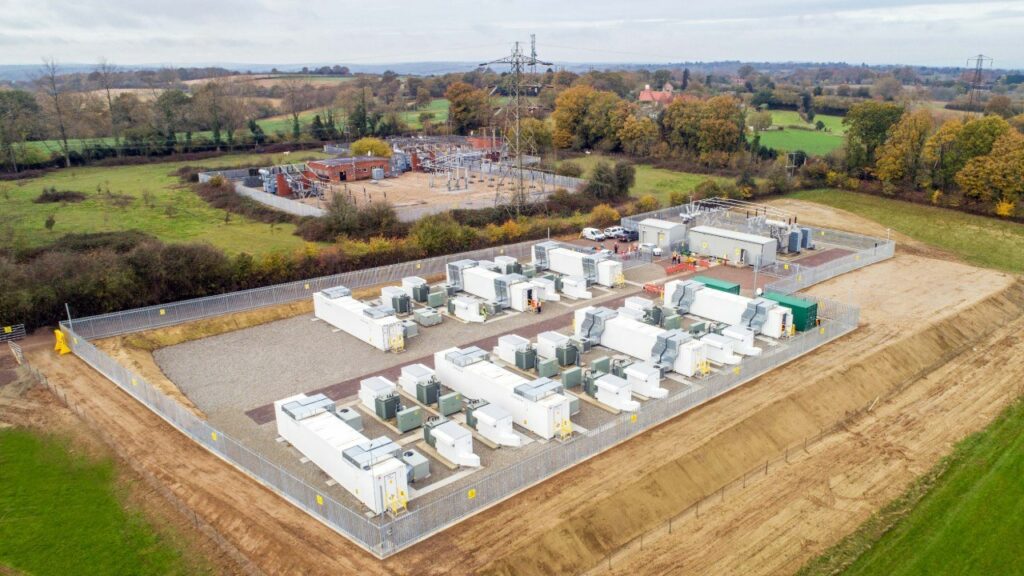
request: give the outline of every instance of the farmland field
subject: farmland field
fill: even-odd
[[[50,575],[73,574],[182,574],[213,573],[209,567],[197,565],[197,556],[188,555],[166,536],[159,533],[138,513],[127,509],[121,499],[114,466],[110,460],[93,458],[70,446],[61,439],[36,435],[23,429],[11,428],[0,431],[0,573]]]
[[[636,182],[631,191],[631,196],[638,197],[650,194],[656,198],[665,206],[668,202],[670,194],[674,191],[692,192],[700,183],[710,179],[722,183],[734,181],[730,178],[694,173],[683,172],[659,168],[645,164],[636,164]],[[583,178],[587,178],[596,164],[600,161],[615,162],[617,158],[595,154],[567,160],[578,165],[584,170]]]
[[[304,242],[292,233],[295,227],[290,224],[269,225],[233,215],[225,222],[225,212],[211,207],[178,178],[175,172],[189,162],[170,162],[131,166],[103,167],[78,167],[50,172],[42,177],[1,184],[0,202],[4,216],[0,224],[0,235],[5,245],[22,248],[42,246],[55,242],[65,233],[77,233],[139,230],[169,242],[205,241],[229,253],[247,252],[261,254],[298,249]],[[198,161],[190,164],[210,168],[276,164],[326,156],[318,152],[302,152],[289,155],[231,155]],[[37,203],[33,202],[45,188],[85,193],[86,198],[79,202]],[[56,221],[51,232],[43,225],[51,214]]]
[[[913,238],[956,254],[971,264],[1019,273],[1024,269],[1024,225],[979,216],[942,208],[915,204],[858,193],[827,189],[794,192],[786,197],[817,202],[858,214]]]

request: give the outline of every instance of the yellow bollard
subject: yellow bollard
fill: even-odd
[[[67,346],[65,336],[61,330],[57,329],[54,330],[55,338],[55,345],[54,350],[61,355],[67,354],[71,352],[70,348]]]

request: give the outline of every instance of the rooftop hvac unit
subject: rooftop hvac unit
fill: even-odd
[[[559,247],[558,242],[549,241],[536,244],[533,248],[533,264],[536,270],[544,270],[548,268],[550,264],[548,252]]]
[[[322,290],[322,294],[329,299],[335,299],[344,297],[351,296],[352,292],[349,288],[342,286],[338,286],[336,287],[330,288]]]
[[[600,342],[606,323],[618,314],[614,311],[603,307],[585,311],[585,316],[580,331],[580,335],[589,339],[595,342]]]
[[[448,263],[446,267],[447,277],[447,283],[450,287],[454,287],[456,291],[460,290],[464,287],[463,278],[463,272],[467,269],[477,266],[477,262],[473,260],[465,259]]]
[[[541,377],[518,386],[514,390],[516,394],[534,402],[538,401],[551,395],[560,393],[563,389],[561,384],[546,377]]]
[[[689,312],[695,298],[697,291],[705,287],[702,283],[690,280],[685,280],[674,284],[671,288],[667,289],[665,293],[665,304],[674,308],[681,314],[685,314]]]
[[[416,482],[425,479],[430,476],[429,461],[427,458],[414,449],[408,448],[401,454],[401,460],[407,464],[407,480],[410,482]]]
[[[333,412],[336,408],[334,402],[321,393],[308,397],[286,403],[281,406],[281,410],[296,420],[302,420],[326,412]]]
[[[345,407],[347,408],[340,408],[335,412],[339,419],[340,419],[357,431],[362,431],[363,427],[361,415],[355,410]]]
[[[363,313],[368,317],[375,319],[380,319],[395,315],[395,310],[389,306],[379,305],[381,306],[369,307],[363,308]]]
[[[478,362],[487,360],[488,356],[487,352],[475,346],[471,346],[463,349],[456,349],[447,353],[444,358],[456,366],[461,367],[465,367]]]
[[[385,395],[379,396],[375,399],[375,412],[377,416],[384,420],[389,420],[395,418],[400,408],[400,397],[395,393],[389,393]]]
[[[369,470],[375,463],[380,462],[389,458],[398,458],[401,453],[401,449],[399,445],[385,437],[380,437],[364,443],[355,445],[344,450],[342,454],[343,458],[351,463],[358,468],[364,470]]]
[[[576,347],[580,354],[584,354],[590,352],[593,346],[593,342],[590,338],[584,337],[576,337],[574,336],[569,338],[569,343]]]

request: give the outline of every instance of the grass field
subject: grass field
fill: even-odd
[[[975,265],[1019,273],[1024,271],[1024,225],[964,213],[957,211],[839,190],[820,189],[792,193],[789,197],[822,203],[867,217],[910,237],[946,250],[958,255],[966,261]]]
[[[924,576],[933,574],[984,575],[1024,575],[1021,546],[1024,541],[1024,482],[1024,401],[1018,400],[984,430],[961,441],[954,452],[899,499],[890,504],[859,529],[801,571],[802,576],[835,574],[837,568],[847,565],[843,576]]]
[[[730,178],[675,171],[658,168],[645,164],[636,164],[636,182],[631,191],[631,196],[638,197],[650,194],[657,198],[663,205],[667,205],[671,192],[676,191],[691,192],[702,182],[709,179],[724,183],[734,181]],[[598,162],[603,161],[614,163],[616,158],[594,154],[569,160],[584,169],[584,178],[589,177],[591,171]]]
[[[232,254],[242,252],[261,254],[296,249],[303,245],[303,240],[293,235],[294,225],[278,225],[273,229],[268,225],[234,215],[225,223],[225,212],[212,208],[177,179],[175,171],[189,163],[174,162],[132,166],[71,168],[54,171],[38,178],[0,184],[0,242],[7,246],[32,247],[50,244],[66,233],[118,231],[134,229],[148,233],[168,242],[202,241],[207,242]],[[317,152],[304,152],[288,155],[230,155],[191,163],[211,168],[244,165],[262,166],[325,156]],[[86,193],[88,198],[78,203],[33,203],[43,189],[48,187]],[[51,214],[56,222],[52,231],[47,231],[43,224]],[[125,206],[120,206],[118,196],[124,196]],[[147,204],[147,190],[152,201]],[[108,188],[113,198],[105,195]]]
[[[771,110],[772,117],[774,126],[782,126],[784,130],[775,130],[760,132],[760,144],[782,151],[792,151],[801,150],[811,155],[824,155],[836,149],[842,145],[846,128],[842,123],[843,118],[839,116],[827,115],[815,115],[815,123],[819,120],[825,124],[827,131],[813,131],[814,123],[807,124],[796,111],[786,110]],[[810,129],[791,128],[794,126]]]
[[[8,573],[3,567],[10,567],[14,574],[56,575],[75,574],[183,574],[212,573],[210,567],[201,565],[194,555],[185,553],[181,545],[155,530],[141,515],[126,508],[119,493],[114,465],[108,460],[93,460],[57,438],[39,436],[27,430],[12,428],[0,431],[0,573]]]

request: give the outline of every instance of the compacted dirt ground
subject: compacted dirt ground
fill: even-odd
[[[608,569],[601,561],[636,536],[649,531],[763,461],[870,404],[873,411],[748,487],[696,518],[676,522],[672,535],[648,543],[643,551],[617,553],[611,570],[640,573],[787,573],[843,536],[949,450],[953,442],[988,422],[1017,390],[1024,373],[1023,285],[1017,278],[952,262],[944,255],[916,249],[888,261],[814,287],[810,292],[863,306],[861,329],[700,408],[668,422],[386,560],[379,561],[180,434],[76,358],[38,349],[29,352],[29,360],[66,391],[122,455],[156,476],[266,573],[451,574],[568,574]],[[852,215],[838,214],[839,228],[879,233]],[[831,224],[816,211],[817,224]]]

